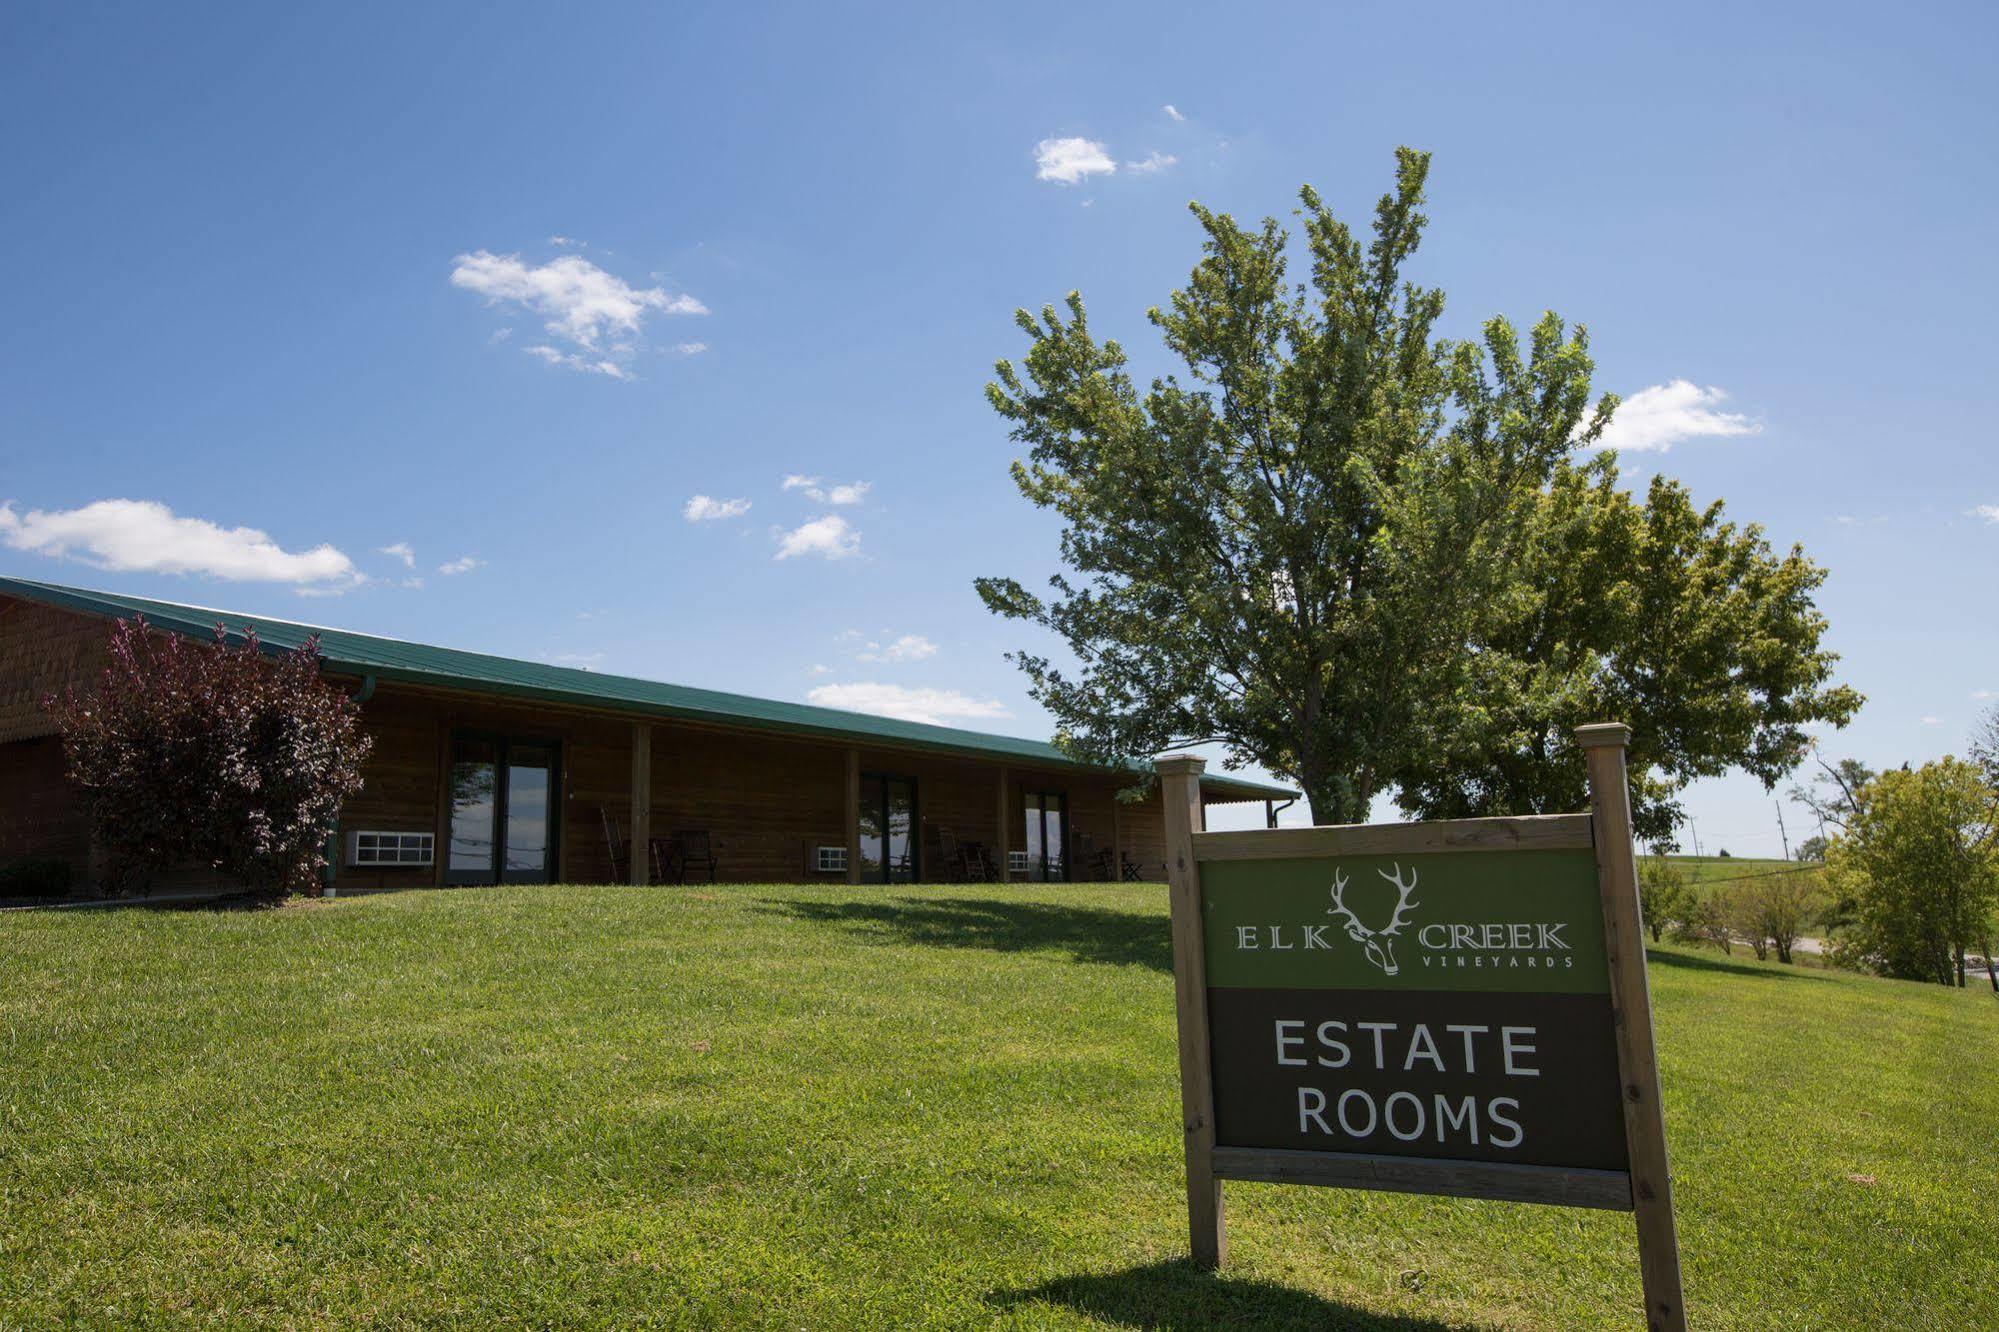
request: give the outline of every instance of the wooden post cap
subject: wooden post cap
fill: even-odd
[[[1155,759],[1154,766],[1156,772],[1162,776],[1175,775],[1185,775],[1198,776],[1205,770],[1206,760],[1200,756],[1189,754],[1169,754]]]
[[[1578,727],[1575,733],[1578,745],[1585,749],[1606,746],[1626,747],[1629,743],[1631,734],[1630,726],[1613,722],[1590,724]]]

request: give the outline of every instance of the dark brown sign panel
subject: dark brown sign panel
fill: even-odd
[[[1613,1033],[1607,1004],[1598,996],[1553,994],[1481,995],[1475,1005],[1441,992],[1311,991],[1230,988],[1209,991],[1218,1145],[1392,1155],[1623,1171],[1626,1160]]]
[[[1196,1259],[1218,1264],[1223,1251],[1219,1182],[1225,1178],[1310,1183],[1636,1210],[1650,1326],[1684,1327],[1623,774],[1624,727],[1589,727],[1579,737],[1591,755],[1592,813],[1585,815],[1223,833],[1197,833],[1199,759],[1161,760],[1166,791],[1190,1210]]]

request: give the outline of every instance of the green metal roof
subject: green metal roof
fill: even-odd
[[[323,662],[334,672],[423,685],[588,706],[778,732],[952,752],[1065,767],[1085,767],[1049,743],[802,704],[777,701],[489,655],[240,613],[0,576],[0,594],[109,619],[142,615],[155,627],[207,640],[221,622],[232,640],[240,642],[243,628],[254,624],[261,642],[273,651],[295,648],[316,633]],[[1296,791],[1212,772],[1203,777],[1203,789],[1212,796],[1237,799],[1294,799]]]

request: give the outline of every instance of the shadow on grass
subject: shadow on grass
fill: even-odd
[[[899,897],[879,901],[834,903],[805,900],[766,899],[761,908],[810,922],[846,926],[865,933],[886,933],[903,942],[927,946],[980,949],[999,952],[1050,951],[1064,953],[1079,962],[1143,966],[1170,973],[1172,966],[1169,926],[1166,918],[1094,908],[998,899],[930,899]]]
[[[1275,1284],[1217,1275],[1183,1260],[1140,1266],[1116,1273],[1060,1278],[1026,1290],[996,1292],[987,1296],[988,1303],[1005,1310],[1038,1305],[1062,1305],[1081,1314],[1116,1326],[1156,1332],[1188,1332],[1211,1328],[1353,1329],[1357,1332],[1444,1332],[1453,1325],[1427,1319],[1369,1313],[1319,1296]]]
[[[1670,967],[1765,979],[1789,980],[1798,979],[1827,980],[1831,979],[1825,972],[1794,965],[1772,965],[1755,963],[1746,959],[1738,960],[1725,956],[1705,956],[1647,949],[1648,965]]]
[[[0,911],[77,912],[135,911],[158,913],[228,913],[269,910],[288,905],[288,899],[237,891],[223,893],[191,895],[135,896],[80,899],[0,899]]]

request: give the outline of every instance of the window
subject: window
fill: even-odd
[[[1061,881],[1067,878],[1067,836],[1066,797],[1062,792],[1023,792],[1024,826],[1023,851],[1012,854],[1024,856],[1026,864],[1016,866],[1010,862],[1009,870],[1025,873],[1028,878],[1039,881]]]
[[[847,865],[847,848],[843,845],[821,845],[816,848],[815,870],[820,873],[844,873]]]
[[[445,881],[450,884],[537,883],[552,881],[556,871],[555,794],[558,788],[557,747],[551,743],[462,734],[454,738],[449,778],[450,820]]]

